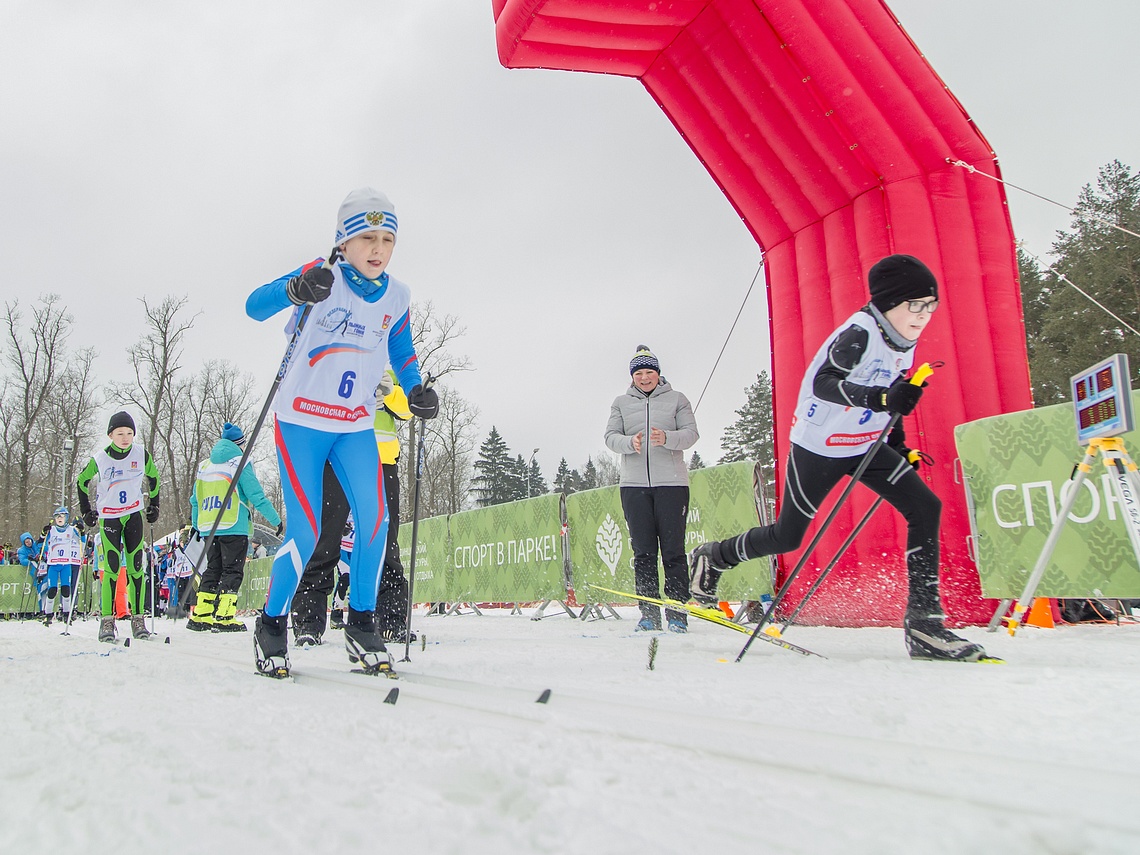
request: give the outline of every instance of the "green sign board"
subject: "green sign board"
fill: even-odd
[[[456,514],[450,517],[452,576],[449,599],[457,601],[529,602],[548,599],[562,599],[565,595],[561,538],[560,494],[552,494]]]
[[[412,596],[416,602],[446,602],[452,599],[449,593],[450,555],[449,519],[446,515],[418,521],[415,575]],[[400,524],[398,538],[401,554],[401,562],[410,581],[411,567],[411,546],[412,522]]]
[[[603,601],[611,595],[592,596],[588,588],[590,583],[617,590],[634,591],[633,554],[621,504],[619,487],[607,487],[570,495],[565,499],[574,585],[578,599],[585,602]],[[721,539],[743,532],[758,524],[753,478],[754,465],[748,461],[690,472],[690,502],[686,534],[686,551],[708,540]],[[773,592],[768,561],[764,559],[744,562],[723,575],[718,590],[725,599],[757,599]]]
[[[1072,404],[1060,404],[975,421],[958,426],[954,431],[973,521],[976,559],[985,597],[1012,598],[1019,597],[1057,519],[1075,464],[1086,455],[1075,439],[1074,410]],[[1081,490],[1037,591],[1038,596],[1072,598],[1099,597],[1140,598],[1140,566],[1129,541],[1117,499],[1099,458]],[[1140,432],[1123,434],[1125,448],[1140,450]],[[1133,393],[1133,407],[1140,403],[1140,393]]]

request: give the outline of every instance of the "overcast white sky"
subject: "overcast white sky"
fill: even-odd
[[[480,441],[494,423],[515,453],[536,455],[548,480],[563,455],[575,468],[600,451],[609,404],[628,384],[628,360],[640,342],[657,352],[666,377],[696,403],[754,274],[760,253],[729,204],[637,81],[563,72],[505,70],[497,62],[490,0],[283,0],[243,2],[138,3],[133,0],[6,0],[0,4],[0,249],[4,299],[59,292],[78,318],[74,346],[96,345],[103,378],[126,379],[125,347],[138,337],[142,295],[188,294],[201,316],[188,346],[188,366],[225,356],[254,372],[264,396],[285,345],[280,322],[255,323],[244,316],[244,299],[253,288],[330,249],[337,206],[350,189],[368,183],[389,193],[402,224],[391,272],[411,284],[414,296],[460,318],[468,331],[457,346],[475,368],[452,384],[481,410]],[[1067,204],[1114,157],[1140,169],[1140,124],[1136,93],[1140,2],[1093,0],[1044,5],[1026,0],[894,0],[889,5],[994,147],[1007,180]],[[697,413],[702,458],[715,462],[721,437],[757,371],[768,367],[766,301],[761,279]],[[1039,256],[1048,252],[1055,230],[1068,225],[1066,212],[1010,190],[1014,230]]]

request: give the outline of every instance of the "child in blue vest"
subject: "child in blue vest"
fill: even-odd
[[[385,195],[368,187],[351,192],[339,209],[334,252],[340,261],[318,259],[255,290],[247,300],[246,311],[253,319],[266,320],[284,309],[292,309],[286,333],[296,335],[291,361],[275,396],[275,435],[286,514],[286,530],[272,567],[266,603],[254,629],[257,671],[268,676],[285,677],[289,674],[287,627],[292,600],[321,530],[322,476],[327,460],[344,490],[355,521],[356,536],[350,569],[350,590],[344,638],[349,659],[371,672],[391,671],[391,661],[376,626],[374,614],[387,535],[388,520],[379,457],[372,426],[376,404],[375,390],[390,363],[407,390],[412,412],[430,419],[439,410],[436,393],[422,383],[410,324],[410,288],[386,272],[395,246],[398,225],[394,207]]]

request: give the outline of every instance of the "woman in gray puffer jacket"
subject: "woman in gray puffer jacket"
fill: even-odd
[[[664,568],[666,598],[687,601],[689,579],[684,544],[689,498],[688,473],[683,454],[699,437],[690,401],[661,378],[658,359],[642,344],[630,364],[631,387],[613,402],[605,436],[607,448],[622,456],[620,494],[633,549],[636,594],[660,598],[657,564],[659,551]],[[660,608],[642,602],[638,630],[652,631],[662,629]],[[687,615],[682,611],[666,610],[669,631],[687,632]]]

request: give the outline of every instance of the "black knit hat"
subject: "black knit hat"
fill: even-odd
[[[646,345],[638,345],[636,353],[630,363],[630,375],[641,369],[650,369],[660,374],[660,367],[657,358],[649,349]]]
[[[132,417],[126,411],[119,411],[110,417],[107,432],[109,436],[115,429],[122,427],[126,427],[135,432],[135,424]]]
[[[922,261],[910,255],[896,254],[881,259],[871,269],[868,275],[868,281],[872,304],[881,312],[886,312],[906,301],[928,297],[938,298],[938,284],[933,274]]]

